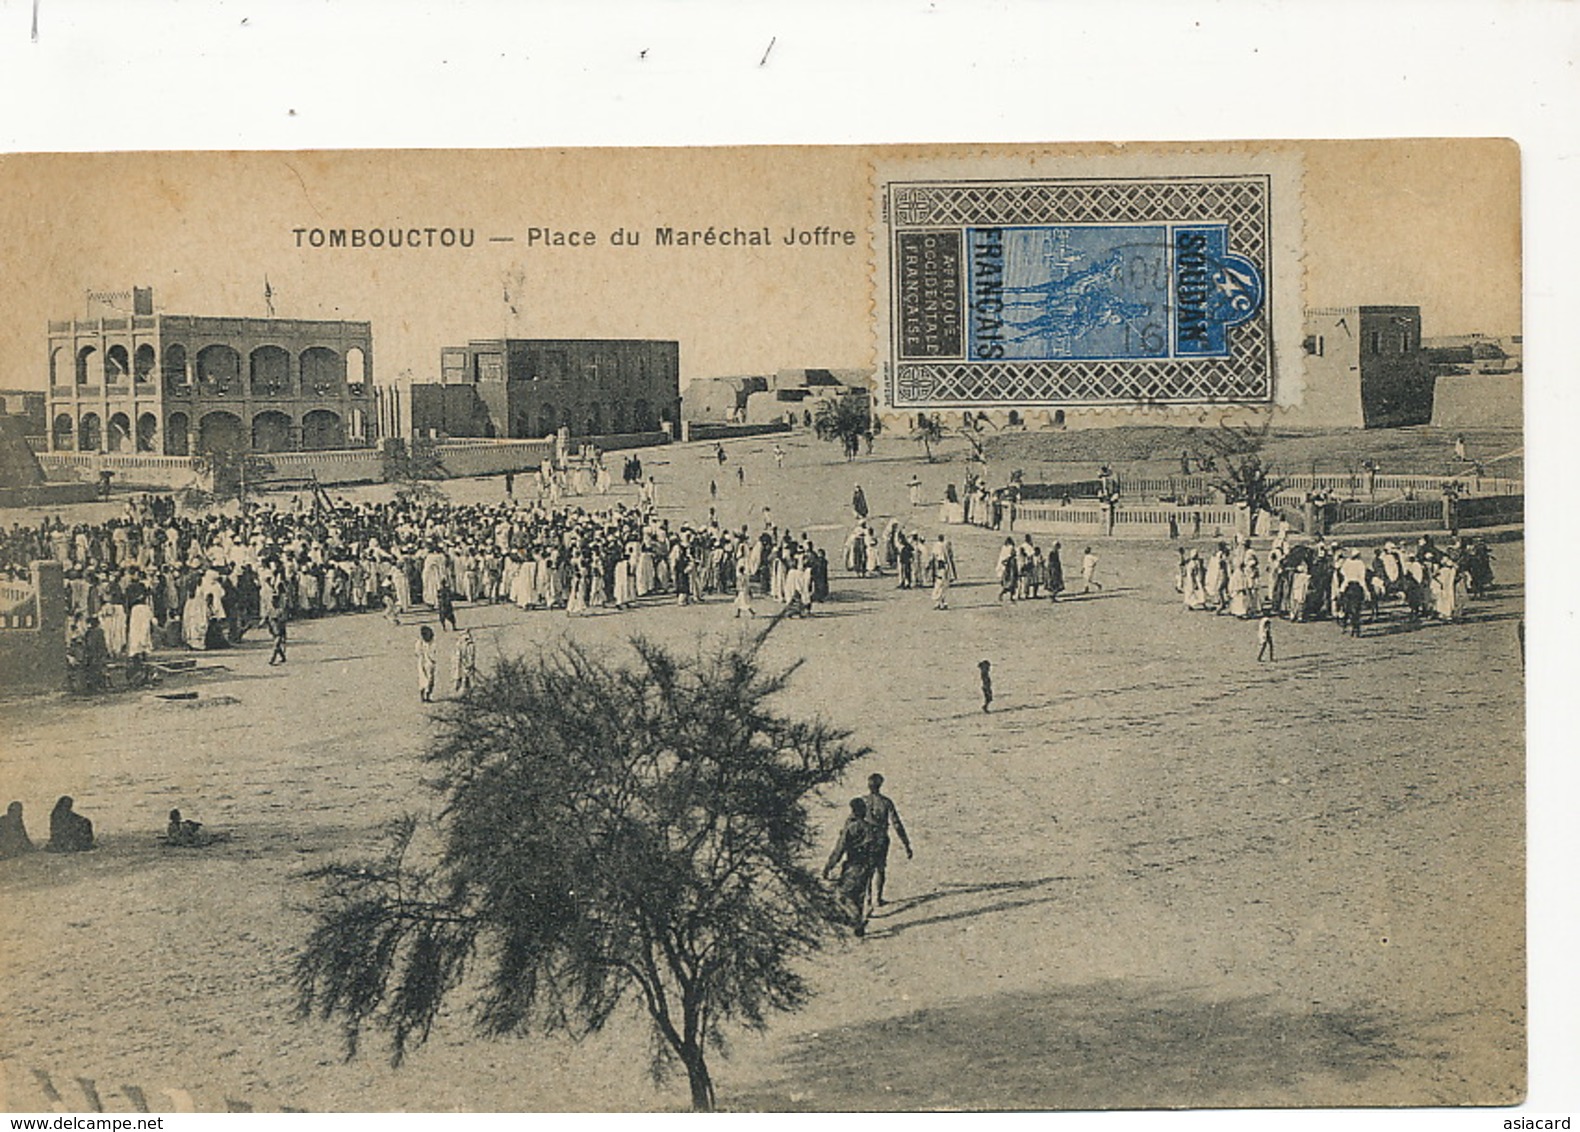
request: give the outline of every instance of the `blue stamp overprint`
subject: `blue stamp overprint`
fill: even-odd
[[[1270,251],[1268,178],[1253,175],[1120,181],[933,182],[889,184],[886,200],[890,280],[888,400],[893,407],[959,407],[1040,404],[1109,405],[1268,401],[1272,393],[1272,338],[1267,307]]]

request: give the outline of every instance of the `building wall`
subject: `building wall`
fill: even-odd
[[[0,389],[0,415],[23,418],[25,435],[35,437],[44,437],[47,432],[47,394],[34,390]]]
[[[1361,394],[1360,344],[1361,325],[1360,307],[1311,309],[1305,312],[1303,347],[1305,370],[1301,405],[1289,414],[1297,424],[1315,427],[1361,427],[1364,423]]]
[[[488,438],[495,434],[488,407],[479,397],[477,387],[467,384],[420,383],[410,386],[412,435],[469,438]]]
[[[1475,375],[1437,377],[1435,384],[1432,425],[1451,429],[1487,427],[1521,428],[1523,424],[1523,383],[1521,375]]]
[[[83,320],[51,321],[48,330],[48,433],[50,450],[186,455],[221,446],[253,451],[282,451],[370,445],[377,437],[370,323],[362,322],[132,314]]]
[[[63,690],[66,683],[66,646],[67,606],[62,565],[54,561],[40,561],[32,564],[31,579],[36,602],[32,625],[25,627],[0,627],[0,696]]]
[[[566,427],[577,437],[658,430],[661,421],[680,421],[679,342],[654,340],[566,339],[495,339],[444,348],[440,353],[443,384],[472,384],[497,437],[540,438]]]
[[[1427,424],[1431,421],[1434,377],[1422,346],[1420,309],[1413,306],[1368,306],[1360,308],[1359,350],[1363,423],[1368,428]]]
[[[701,379],[693,379],[687,384],[682,399],[684,420],[691,422],[724,423],[744,414],[748,398],[751,394],[766,391],[769,387],[769,379],[761,376],[741,376]]]

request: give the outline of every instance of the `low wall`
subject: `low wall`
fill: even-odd
[[[693,441],[725,440],[730,439],[790,432],[792,426],[782,421],[756,424],[735,424],[711,422],[683,422],[683,439]]]
[[[1297,506],[1306,494],[1319,491],[1341,499],[1387,498],[1407,493],[1420,497],[1440,497],[1445,483],[1451,482],[1470,495],[1508,495],[1524,493],[1524,480],[1475,475],[1472,471],[1456,476],[1348,473],[1293,474],[1273,476],[1279,485],[1277,499],[1280,504]],[[1121,499],[1142,500],[1182,499],[1206,499],[1219,491],[1217,477],[1195,474],[1162,476],[1118,476],[1117,481]],[[1101,481],[1094,480],[1063,483],[1023,483],[1022,499],[1057,499],[1067,493],[1072,499],[1097,497]]]
[[[315,478],[325,486],[378,482],[383,480],[383,457],[377,449],[368,448],[305,452],[259,453],[258,457],[272,466],[273,470],[259,477],[259,483],[266,484],[272,480],[299,480]]]
[[[91,502],[99,498],[97,485],[90,483],[49,483],[31,487],[0,489],[0,508],[23,507],[46,507]]]
[[[443,468],[448,475],[454,477],[484,476],[536,471],[544,460],[554,458],[555,444],[552,440],[523,440],[461,443],[441,442],[435,448]]]
[[[1456,525],[1460,528],[1519,525],[1524,523],[1523,494],[1515,495],[1457,499],[1453,506]]]
[[[1033,503],[1018,505],[1014,522],[1015,532],[1044,533],[1085,537],[1105,537],[1151,539],[1182,539],[1228,537],[1248,524],[1248,513],[1237,507],[1200,507],[1160,504],[1136,506],[1119,505],[1111,511],[1103,506],[1065,506]]]
[[[112,482],[114,487],[162,490],[174,490],[199,482],[199,473],[191,457],[95,453],[77,453],[55,452],[38,454],[38,459],[49,480],[61,482],[96,482],[101,471],[113,472]]]
[[[66,683],[66,643],[67,605],[62,564],[55,561],[38,561],[31,564],[31,586],[9,583],[0,589],[0,600],[6,603],[0,615],[0,661],[0,695],[14,695],[63,690]],[[31,607],[22,591],[32,590]]]
[[[648,432],[613,434],[572,438],[572,447],[578,449],[590,445],[604,452],[618,450],[665,445],[672,441],[669,433],[660,430]]]

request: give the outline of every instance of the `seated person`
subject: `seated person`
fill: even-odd
[[[196,847],[206,840],[201,833],[202,823],[183,819],[178,808],[170,810],[165,839],[167,844],[184,847]]]
[[[93,822],[73,811],[73,798],[63,795],[57,802],[50,816],[50,840],[46,849],[53,852],[75,852],[94,849]]]
[[[35,848],[26,831],[23,816],[23,807],[19,801],[13,801],[9,805],[4,816],[0,818],[0,859],[15,857],[30,852]]]

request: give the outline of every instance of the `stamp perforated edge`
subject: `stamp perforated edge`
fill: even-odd
[[[871,330],[870,388],[873,410],[887,428],[896,427],[917,409],[891,406],[887,396],[892,330],[888,272],[889,230],[885,209],[886,187],[892,183],[919,180],[1003,180],[1141,178],[1265,173],[1273,186],[1269,219],[1271,265],[1268,270],[1269,324],[1273,339],[1271,402],[1208,401],[1162,404],[1142,401],[1061,405],[1034,401],[1018,409],[1026,428],[1054,428],[1056,411],[1066,426],[1083,422],[1186,425],[1256,424],[1297,414],[1304,401],[1305,368],[1301,349],[1305,284],[1303,159],[1299,142],[1270,140],[1215,143],[1049,143],[1040,145],[879,147],[869,162],[868,303]],[[1006,417],[1012,406],[971,411]]]

